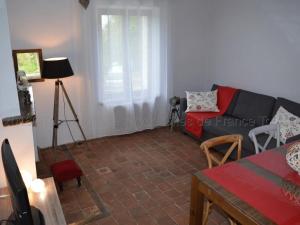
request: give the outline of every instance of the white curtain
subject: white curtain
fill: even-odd
[[[166,1],[151,0],[135,1],[126,0],[116,1],[93,0],[87,10],[82,10],[82,58],[83,62],[81,66],[85,91],[82,97],[85,114],[89,119],[89,127],[92,131],[92,136],[97,137],[124,134],[166,125],[168,114],[168,46],[167,13]]]

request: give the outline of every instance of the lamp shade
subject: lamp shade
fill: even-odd
[[[69,62],[68,58],[62,57],[60,58],[52,58],[44,59],[43,61],[43,65],[42,78],[51,79],[57,79],[71,76],[74,74],[71,66]]]

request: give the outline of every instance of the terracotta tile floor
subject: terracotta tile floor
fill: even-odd
[[[161,128],[150,131],[146,131],[129,135],[104,138],[88,141],[88,148],[83,145],[73,147],[71,154],[79,154],[81,160],[80,164],[86,177],[90,180],[92,186],[97,193],[101,196],[110,212],[110,215],[100,220],[88,224],[93,225],[184,225],[188,225],[189,213],[190,189],[191,175],[197,171],[207,167],[206,159],[199,149],[199,145],[196,141],[189,137],[184,135],[178,131],[171,132],[168,128]],[[208,225],[227,224],[227,221],[218,212],[214,211],[209,218]],[[72,212],[65,217],[69,221],[74,221],[81,211],[75,207]],[[83,203],[85,196],[81,196]]]

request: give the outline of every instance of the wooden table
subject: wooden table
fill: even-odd
[[[66,222],[64,216],[59,199],[57,193],[53,178],[47,178],[43,180],[45,181],[46,188],[45,192],[39,193],[35,193],[29,190],[28,193],[30,204],[38,208],[42,212],[45,219],[46,225],[66,225]],[[4,196],[8,193],[6,189],[0,189],[0,195],[4,197],[0,197],[0,204],[1,208],[0,213],[0,220],[8,218],[12,211],[11,204],[9,196]]]
[[[207,198],[242,225],[255,225],[260,224],[266,225],[270,224],[293,225],[300,225],[300,176],[287,165],[285,158],[286,150],[288,145],[276,149],[267,151],[263,153],[249,157],[243,159],[235,162],[228,163],[222,166],[202,171],[195,174],[192,179],[191,203],[190,212],[190,225],[201,225],[202,221],[203,199]]]

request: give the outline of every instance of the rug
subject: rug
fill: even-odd
[[[89,143],[82,144],[71,144],[59,146],[56,150],[49,148],[40,150],[40,162],[37,163],[37,169],[38,177],[41,178],[51,177],[50,165],[63,160],[72,159],[80,166],[84,174],[82,178],[82,187],[77,187],[77,183],[76,179],[64,183],[64,191],[62,192],[57,188],[62,207],[66,220],[67,224],[76,225],[83,225],[107,217],[110,213],[99,193],[94,190],[91,180],[93,179],[93,174],[95,171],[89,163]]]

